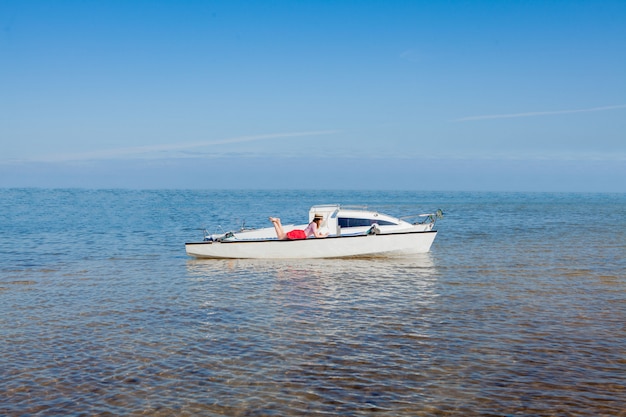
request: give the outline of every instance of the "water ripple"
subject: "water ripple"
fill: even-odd
[[[0,415],[85,415],[330,416],[535,415],[620,416],[626,408],[626,280],[624,217],[612,214],[624,207],[623,197],[608,196],[574,197],[437,194],[450,208],[431,253],[411,258],[294,261],[196,261],[181,254],[190,227],[208,208],[247,207],[289,199],[289,192],[270,195],[217,192],[155,191],[151,192],[16,190],[3,192],[3,202],[12,201],[9,224],[0,223],[0,232],[12,239],[0,241]],[[392,211],[403,211],[417,196],[401,194],[360,196],[378,199]],[[588,212],[604,212],[611,223],[583,226]],[[108,214],[88,210],[106,203],[114,207]],[[30,253],[35,236],[42,242],[36,257]],[[490,223],[478,222],[485,212],[495,219]],[[529,216],[535,218],[533,228],[524,227]],[[28,226],[41,217],[37,228]]]

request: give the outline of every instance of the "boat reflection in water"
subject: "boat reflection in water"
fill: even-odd
[[[371,283],[381,280],[410,280],[415,283],[432,281],[437,273],[435,264],[430,253],[426,253],[403,257],[381,257],[337,259],[309,259],[293,260],[271,259],[229,259],[215,260],[191,259],[187,261],[187,270],[190,277],[199,280],[232,280],[242,276],[275,277],[281,279],[296,281],[303,279],[333,280],[338,279],[346,283]],[[394,282],[384,282],[393,286]]]
[[[383,309],[390,311],[398,310],[401,316],[428,315],[428,311],[418,311],[420,307],[432,306],[438,297],[437,278],[438,274],[431,253],[408,257],[348,259],[338,260],[323,259],[291,260],[189,260],[187,264],[188,276],[201,304],[212,311],[211,315],[221,315],[224,307],[230,310],[246,309],[240,316],[247,321],[273,320],[280,316],[292,317],[300,307],[307,307],[310,319],[319,314],[326,315],[322,310],[348,311],[352,314],[360,310]],[[339,322],[335,324],[340,327],[349,324]]]
[[[430,254],[402,258],[378,258],[336,260],[316,259],[294,261],[274,260],[188,260],[187,265],[189,290],[196,299],[197,332],[204,335],[201,349],[207,353],[201,366],[208,371],[212,394],[225,399],[242,392],[254,398],[271,398],[278,408],[285,407],[293,411],[292,415],[307,415],[307,410],[332,408],[339,404],[379,402],[393,405],[414,391],[411,385],[422,384],[418,369],[433,367],[438,337],[433,324],[437,321],[433,315],[440,308],[436,267]]]
[[[437,270],[430,253],[408,257],[348,259],[336,260],[327,259],[287,260],[188,260],[187,267],[189,277],[207,298],[219,303],[225,302],[232,306],[238,303],[250,304],[250,298],[259,297],[255,302],[261,307],[264,303],[281,305],[285,302],[292,303],[287,298],[294,293],[301,302],[305,293],[314,298],[320,303],[361,305],[394,303],[384,297],[396,297],[396,304],[409,295],[408,301],[413,305],[423,305],[433,303],[437,296],[436,287]],[[222,294],[216,299],[216,294]],[[275,297],[284,299],[279,301]]]

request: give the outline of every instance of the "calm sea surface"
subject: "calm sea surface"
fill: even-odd
[[[0,189],[0,415],[302,416],[475,416],[626,416],[626,194],[567,194],[257,191],[153,191]],[[447,216],[437,224],[439,233],[429,255],[392,259],[261,261],[193,260],[185,255],[184,242],[201,240],[203,227],[213,232],[245,226],[268,226],[267,216],[278,215],[286,222],[306,222],[309,206],[318,203],[366,204],[388,214],[403,215],[443,209]]]

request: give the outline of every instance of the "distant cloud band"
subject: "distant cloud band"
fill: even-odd
[[[584,109],[552,111],[519,113],[509,114],[503,114],[487,115],[466,117],[455,120],[457,122],[461,122],[481,120],[501,119],[512,118],[529,117],[540,116],[557,115],[578,113],[593,112],[603,111],[626,108],[626,104],[622,105],[608,106]]]
[[[141,146],[92,151],[88,152],[50,155],[32,158],[31,161],[42,162],[58,162],[103,159],[110,159],[135,155],[143,155],[171,151],[179,151],[210,146],[283,138],[291,138],[309,136],[327,135],[339,132],[336,130],[324,130],[320,131],[312,131],[280,133],[243,136],[223,139],[172,144],[165,144]]]

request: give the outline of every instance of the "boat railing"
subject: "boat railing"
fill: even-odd
[[[413,224],[420,224],[435,223],[439,219],[443,218],[443,213],[441,209],[439,209],[433,213],[427,213],[408,215],[400,217],[400,219],[407,221],[411,219],[419,219],[413,222]]]
[[[366,205],[341,205],[340,207],[341,209],[352,210],[367,210],[370,208]]]
[[[364,210],[368,209],[368,205],[350,205],[330,204],[324,204],[320,205],[316,205],[311,208],[312,210],[317,209],[348,209],[346,210],[353,209],[357,209]]]

